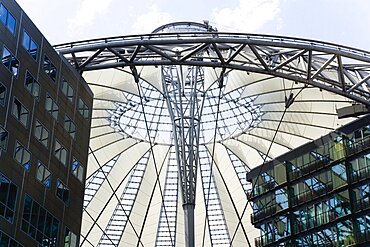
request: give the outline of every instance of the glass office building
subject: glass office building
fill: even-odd
[[[0,246],[78,246],[82,214],[82,208],[90,129],[92,97],[92,93],[83,79],[69,63],[57,53],[14,0],[1,0],[0,5],[0,178]]]
[[[248,179],[255,185],[251,192],[250,197],[253,207],[252,222],[261,232],[261,236],[255,240],[256,246],[368,246],[370,242],[370,182],[369,177],[370,173],[370,116],[366,116],[340,128],[333,132],[252,170],[248,175]]]

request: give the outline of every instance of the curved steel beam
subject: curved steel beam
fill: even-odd
[[[287,79],[320,88],[341,95],[370,107],[370,52],[339,45],[311,40],[291,38],[279,36],[209,32],[187,32],[185,33],[160,33],[99,39],[59,45],[54,47],[63,55],[81,72],[101,69],[144,66],[178,65],[199,66],[259,73]]]

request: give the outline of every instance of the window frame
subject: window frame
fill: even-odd
[[[7,137],[6,142],[4,146],[1,145],[2,142],[0,138],[0,153],[2,149],[4,151],[6,152],[8,147],[9,137],[9,133],[0,123],[0,137],[3,137],[1,136],[2,130],[6,132],[7,132]]]
[[[16,212],[18,196],[19,188],[13,181],[6,176],[0,172],[0,178],[2,178],[0,181],[0,187],[3,179],[7,180],[9,184],[9,186],[7,189],[5,201],[6,201],[5,204],[4,203],[0,201],[0,203],[4,205],[5,209],[4,207],[4,215],[0,215],[0,217],[2,217],[11,224],[15,223],[14,222],[14,219]],[[12,209],[9,205],[10,192],[11,188],[10,187],[12,184],[15,188],[16,189],[14,203],[13,207]],[[13,212],[13,216],[11,220],[7,219],[6,216],[6,212],[8,208]]]
[[[66,206],[68,206],[70,202],[70,189],[59,177],[57,180],[56,190],[55,194],[57,198],[63,202]],[[59,197],[58,192],[59,186],[61,185],[62,187],[62,193],[61,197]],[[68,192],[66,202],[65,199],[65,194],[67,190]]]
[[[14,149],[13,159],[20,165],[28,172],[29,172],[32,164],[32,153],[27,149],[25,147],[22,143],[17,140],[16,139],[16,143]],[[20,162],[16,159],[16,155],[17,153],[16,149],[18,148],[21,147],[22,149],[21,157],[21,162]],[[24,152],[27,152],[29,155],[28,167],[23,164],[26,164],[22,161],[24,161]],[[19,145],[17,148],[17,144]]]
[[[81,116],[85,119],[89,119],[90,115],[90,110],[86,103],[84,101],[80,96],[79,98],[77,108],[77,109]],[[81,108],[80,109],[80,104],[83,107]],[[85,114],[86,112],[87,114],[87,115]]]
[[[74,89],[68,81],[63,77],[62,78],[60,87],[62,92],[68,100],[69,101],[72,103],[73,103],[75,91]],[[71,90],[72,91],[72,95],[70,98],[69,94]],[[66,93],[65,91],[64,89],[66,89]]]
[[[63,246],[66,247],[78,247],[79,241],[79,236],[69,229],[70,228],[66,226],[65,229],[63,241]],[[74,243],[70,242],[73,240],[72,237],[75,237],[75,245],[71,245]],[[68,240],[67,238],[68,236]]]
[[[0,11],[2,6],[4,10],[5,9],[5,18],[4,22],[3,19],[0,18],[0,22],[14,35],[12,36],[15,36],[17,27],[17,20],[14,16],[3,3],[0,2]],[[14,22],[14,26],[10,27],[9,16],[13,18],[12,19]]]
[[[39,101],[41,93],[41,85],[29,71],[27,70],[25,74],[24,82],[24,86],[29,93],[38,101]],[[32,79],[32,83],[31,88],[27,87],[26,84],[27,78],[28,78],[31,77]],[[34,85],[37,84],[38,86],[38,92],[37,97],[34,93]]]
[[[68,156],[69,152],[61,143],[57,138],[55,138],[54,145],[54,150],[53,148],[54,155],[57,159],[58,160],[65,166],[67,165],[68,161]],[[62,157],[63,157],[62,153],[64,150],[66,154],[65,156],[66,158],[65,157],[65,162],[63,162]],[[57,142],[60,147],[60,150],[58,151],[56,151],[56,148]],[[59,152],[60,154],[58,155],[55,153]]]
[[[84,183],[84,177],[85,169],[84,167],[79,160],[74,157],[73,158],[71,165],[71,173],[82,183]],[[81,169],[78,168],[82,168],[82,170],[81,172]],[[77,162],[77,166],[76,164]],[[82,174],[80,173],[82,172]]]
[[[77,130],[76,125],[72,119],[66,114],[65,113],[64,124],[64,128],[65,130],[70,136],[73,140],[77,140],[76,139]],[[74,126],[74,132],[70,130],[72,129],[70,128],[73,128]],[[66,126],[67,125],[69,126]]]
[[[23,31],[22,46],[32,58],[36,61],[37,61],[39,46],[34,40],[28,32],[24,29]],[[25,45],[25,35],[27,35],[29,40],[28,41],[27,48]],[[36,47],[35,53],[33,55],[32,50],[32,45],[33,43]]]
[[[5,89],[4,93],[4,97],[2,101],[0,97],[0,104],[1,106],[5,106],[6,102],[7,89],[6,85],[4,85],[0,80],[0,87],[4,87]],[[0,94],[1,96],[1,92]]]
[[[43,236],[52,241],[58,242],[61,228],[60,220],[56,217],[47,209],[41,205],[28,194],[26,192],[24,196],[24,201],[21,213],[21,219],[20,230],[40,244],[43,244],[37,240],[37,232],[40,232]],[[44,225],[43,231],[39,229],[37,224],[40,218],[40,211],[43,210],[45,214]],[[27,218],[26,209],[26,205],[30,206],[29,207],[29,214]],[[36,218],[36,222],[32,222],[33,213],[37,213],[33,216]],[[31,235],[30,232],[31,226],[34,231],[34,235]],[[49,234],[47,231],[47,227],[49,227]],[[38,208],[38,210],[34,210],[34,208]]]
[[[49,59],[49,58],[45,53],[44,57],[43,62],[42,64],[44,73],[47,74],[50,79],[55,83],[57,81],[57,77],[58,71],[56,67],[53,62]],[[55,72],[55,76],[54,74]]]
[[[11,113],[15,119],[19,122],[27,129],[28,129],[29,122],[30,112],[24,105],[22,102],[17,99],[18,98],[14,96],[11,110]],[[21,111],[19,119],[18,116],[17,117],[14,113],[13,107],[14,108],[15,101],[18,101],[20,103],[21,107],[22,110],[22,106],[27,112],[27,119],[25,124],[21,121],[22,117],[22,113]]]
[[[33,136],[46,148],[48,149],[49,145],[49,140],[50,138],[49,131],[37,118],[35,121],[34,134]],[[36,130],[37,124],[38,122],[40,127],[41,125],[41,134],[39,139],[36,135]],[[46,146],[43,142],[42,139],[44,131],[46,131],[48,135],[47,139],[46,140]]]
[[[40,182],[46,189],[50,189],[51,188],[52,178],[52,174],[50,170],[39,160],[38,159],[36,170],[36,175],[35,173],[36,180]],[[43,167],[42,175],[42,179],[40,180],[38,177],[40,167]],[[45,177],[46,173],[46,171],[49,172],[49,176]],[[49,180],[48,182],[45,180]]]
[[[20,69],[20,63],[19,61],[9,49],[4,45],[1,47],[3,47],[1,55],[1,62],[8,70],[14,77],[18,78],[19,73]],[[6,62],[4,62],[4,52],[7,51],[9,55],[10,60]],[[13,66],[13,62],[16,61],[17,66]],[[5,63],[9,63],[8,65]],[[16,68],[16,70],[13,69]]]
[[[59,111],[59,106],[53,98],[53,96],[52,98],[48,92],[46,95],[45,103],[45,107],[44,107],[47,112],[51,115],[54,120],[58,121]],[[51,100],[51,107],[50,111],[47,107],[47,104],[49,99]],[[54,106],[56,106],[56,110],[54,110]],[[56,116],[54,116],[54,112],[56,112]]]

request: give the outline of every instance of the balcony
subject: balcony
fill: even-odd
[[[277,211],[277,205],[272,205],[270,206],[265,208],[255,213],[251,214],[251,221],[253,225],[254,223],[258,221],[265,218],[270,217],[276,213]]]

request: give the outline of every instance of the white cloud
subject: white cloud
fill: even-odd
[[[239,0],[239,4],[237,7],[233,8],[213,9],[213,20],[218,28],[221,29],[224,27],[231,29],[235,31],[246,32],[255,32],[265,24],[270,21],[274,20],[277,16],[280,10],[279,7],[280,0]]]
[[[170,14],[166,12],[161,12],[159,8],[155,5],[152,5],[147,13],[138,16],[134,22],[132,26],[132,28],[131,33],[136,34],[149,33],[151,32],[158,27],[165,24],[172,22],[172,18]]]
[[[78,33],[84,28],[93,24],[98,15],[102,14],[102,13],[106,12],[112,0],[106,0],[102,1],[98,0],[83,0],[81,4],[80,3],[80,7],[75,13],[74,17],[70,18],[67,20],[68,24],[68,31],[72,33]]]

